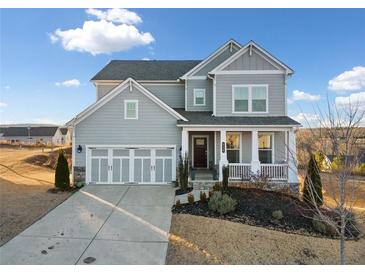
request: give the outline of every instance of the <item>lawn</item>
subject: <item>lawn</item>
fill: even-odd
[[[45,214],[69,197],[72,193],[68,192],[51,193],[47,191],[53,187],[54,175],[54,170],[44,167],[28,164],[23,160],[34,155],[47,155],[39,149],[24,149],[0,148],[0,228],[0,246],[18,234]]]
[[[171,235],[168,249],[167,264],[338,264],[339,244],[337,240],[291,234],[224,220],[183,214],[174,214],[170,231]],[[365,264],[365,239],[361,239],[357,241],[348,241],[346,247],[346,256],[348,264]]]

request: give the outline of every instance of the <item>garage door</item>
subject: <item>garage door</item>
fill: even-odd
[[[103,184],[112,184],[135,183],[154,184],[168,183],[174,180],[175,158],[175,151],[174,147],[154,148],[99,148],[91,147],[87,149],[87,182]]]

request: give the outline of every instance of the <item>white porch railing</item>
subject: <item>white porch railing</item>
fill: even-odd
[[[260,165],[261,175],[266,177],[270,180],[287,180],[288,178],[288,165],[286,164],[262,164]],[[229,179],[236,180],[245,180],[250,179],[251,173],[252,175],[251,168],[251,164],[237,163],[232,163],[230,164],[229,165]]]
[[[232,164],[229,164],[229,179],[248,179],[250,178],[251,170],[251,164],[234,163],[230,163]]]
[[[287,180],[288,178],[288,165],[286,164],[261,164],[261,175],[264,176],[268,177],[271,180]]]

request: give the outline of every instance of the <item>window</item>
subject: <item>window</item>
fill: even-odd
[[[267,111],[267,105],[268,101],[267,97],[268,91],[268,85],[233,85],[232,92],[232,105],[233,113],[261,113],[259,112],[266,113]]]
[[[271,134],[259,134],[259,161],[264,164],[268,164],[273,163],[273,135]]]
[[[226,138],[227,158],[228,162],[231,163],[239,163],[240,161],[240,133],[228,133],[227,131]]]
[[[125,100],[124,103],[124,115],[125,119],[138,119],[138,101],[136,100]]]
[[[205,106],[205,89],[194,89],[194,106]]]

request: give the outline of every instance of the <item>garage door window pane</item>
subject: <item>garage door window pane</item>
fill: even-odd
[[[94,182],[98,182],[99,180],[99,159],[92,159],[91,162],[92,167],[91,170],[91,181]]]

